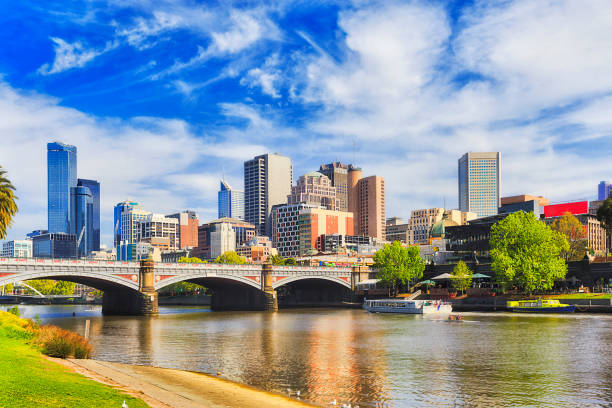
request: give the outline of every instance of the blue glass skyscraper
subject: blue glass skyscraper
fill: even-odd
[[[96,180],[78,179],[77,185],[88,188],[91,194],[93,208],[91,229],[88,234],[91,244],[90,251],[100,251],[100,184]]]
[[[68,234],[72,232],[71,218],[73,214],[71,206],[71,189],[77,186],[77,151],[76,147],[58,142],[47,143],[48,185],[48,231],[51,233],[64,233]]]
[[[225,180],[222,180],[220,184],[220,190],[218,193],[218,217],[221,218],[226,217],[244,220],[244,192],[242,191],[233,190]]]
[[[121,217],[122,213],[131,209],[138,206],[137,202],[128,201],[124,201],[119,203],[115,205],[114,210],[114,246],[116,247],[120,245],[122,232],[121,231]]]
[[[612,189],[612,184],[606,181],[601,181],[598,186],[598,200],[605,200],[610,197],[610,193]]]
[[[77,244],[78,257],[83,257],[92,251],[93,243],[93,201],[91,192],[87,187],[81,186],[77,186],[72,189],[72,206],[73,212],[72,217],[72,224],[74,228],[73,233],[76,236]]]

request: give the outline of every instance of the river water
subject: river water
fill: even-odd
[[[96,359],[221,374],[225,378],[270,391],[285,393],[287,389],[300,390],[302,398],[323,405],[333,401],[368,407],[471,406],[516,406],[569,407],[612,406],[612,315],[573,314],[569,315],[521,315],[505,313],[465,313],[463,322],[450,322],[440,319],[418,316],[370,314],[360,310],[334,309],[284,310],[276,313],[262,312],[211,312],[207,309],[162,307],[157,317],[102,317],[100,307],[80,306],[19,306],[27,317],[38,315],[43,322],[83,333],[86,319],[91,319],[90,339],[94,346]]]

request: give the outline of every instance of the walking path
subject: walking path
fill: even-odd
[[[285,408],[311,408],[315,406],[284,396],[263,391],[227,380],[200,373],[146,366],[140,366],[94,360],[67,359],[69,360],[51,359],[65,365],[77,372],[95,380],[114,387],[122,391],[141,399],[154,408],[187,408],[196,407],[219,408],[235,407],[246,408]]]

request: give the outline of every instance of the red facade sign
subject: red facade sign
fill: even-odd
[[[580,201],[578,202],[566,203],[544,206],[544,214],[545,218],[561,216],[568,212],[574,215],[584,214],[588,214],[588,201]]]

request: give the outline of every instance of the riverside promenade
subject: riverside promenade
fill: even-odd
[[[263,407],[272,408],[310,408],[319,406],[303,402],[293,398],[260,390],[224,379],[201,373],[147,366],[142,366],[94,360],[70,359],[51,359],[89,378],[110,386],[140,399],[153,408],[193,408],[197,407],[220,408],[234,407],[249,408],[259,408]]]

